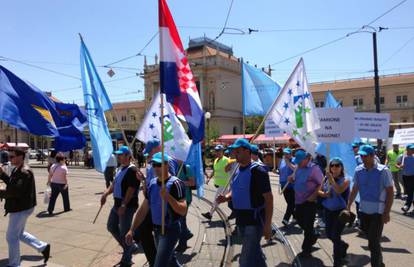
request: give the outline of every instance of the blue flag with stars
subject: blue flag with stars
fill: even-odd
[[[178,119],[170,103],[164,100],[164,140],[165,152],[170,156],[181,161],[185,161],[190,150],[191,142],[182,125]],[[137,132],[136,137],[139,140],[145,143],[153,139],[161,140],[161,100],[159,92],[155,98],[154,98],[150,108],[147,112]]]
[[[95,168],[98,171],[103,173],[106,169],[106,165],[113,151],[112,139],[108,127],[104,112],[108,110],[112,109],[112,105],[101,80],[97,72],[94,64],[87,48],[82,39],[81,41],[80,62],[82,79],[82,83],[86,114],[87,112],[88,123],[92,145],[92,149]]]
[[[308,152],[314,155],[317,139],[315,131],[320,128],[319,123],[319,119],[311,93],[310,93],[303,60],[301,59],[285,84],[279,95],[276,99],[268,113],[268,117],[272,119],[277,126],[288,133],[298,144]]]

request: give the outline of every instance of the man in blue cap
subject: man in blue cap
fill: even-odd
[[[297,222],[304,232],[304,239],[302,245],[302,251],[301,256],[305,257],[309,257],[312,251],[312,246],[317,242],[317,236],[314,230],[314,223],[316,214],[318,193],[321,187],[323,179],[323,175],[319,167],[311,161],[312,156],[304,150],[300,149],[296,151],[293,163],[297,165],[296,171],[288,179],[289,182],[294,182],[295,200],[295,213]]]
[[[389,169],[384,165],[379,164],[375,159],[375,151],[373,147],[369,145],[362,145],[358,153],[363,160],[363,164],[358,166],[355,170],[353,187],[348,202],[347,209],[350,210],[358,191],[360,195],[360,201],[361,223],[364,231],[367,235],[369,248],[371,256],[371,265],[374,267],[384,266],[381,249],[380,241],[382,234],[384,223],[388,223],[390,219],[390,211],[393,201],[393,184],[392,175]]]
[[[155,178],[151,180],[144,200],[135,217],[134,222],[126,237],[128,244],[131,244],[136,229],[141,225],[150,210],[151,214],[155,236],[157,252],[153,267],[176,266],[181,266],[178,262],[175,257],[174,249],[179,239],[181,231],[181,223],[182,217],[187,213],[187,206],[185,196],[184,185],[182,181],[168,172],[168,165],[169,157],[165,152],[163,157],[161,151],[152,156],[151,164],[154,169]],[[162,202],[165,206],[164,220],[165,222],[165,233],[161,236],[162,218]],[[165,187],[161,188],[164,181]],[[162,168],[164,162],[164,171]]]
[[[215,149],[216,158],[213,163],[213,171],[211,175],[207,177],[206,184],[208,184],[211,179],[214,178],[214,185],[217,190],[214,199],[219,195],[223,193],[229,178],[229,174],[226,171],[226,167],[230,160],[228,157],[224,156],[224,146],[219,144],[215,146],[214,151]],[[211,208],[209,212],[203,213],[202,212],[202,216],[210,220],[211,220],[213,214],[217,206],[217,202],[214,202],[214,204]]]
[[[138,193],[140,184],[140,180],[136,178],[139,173],[137,169],[131,162],[131,150],[126,146],[121,146],[115,153],[120,166],[116,171],[115,180],[104,193],[101,198],[101,205],[104,205],[108,196],[113,194],[114,200],[114,205],[110,213],[107,224],[107,228],[119,244],[123,249],[123,257],[118,265],[121,267],[131,266],[133,264],[131,260],[133,251],[137,248],[135,244],[127,244],[125,241],[125,236],[131,225],[134,214],[138,207]]]
[[[406,193],[407,193],[407,197],[405,203],[405,205],[401,208],[405,215],[409,210],[413,202],[414,186],[414,144],[410,144],[406,146],[406,155],[403,154],[398,157],[396,166],[400,169],[402,170],[403,181],[404,181]]]
[[[240,232],[242,239],[242,248],[239,260],[240,267],[261,266],[267,266],[264,257],[260,244],[261,237],[264,236],[268,241],[271,237],[271,225],[273,210],[273,196],[271,190],[269,175],[265,169],[259,164],[251,161],[251,147],[249,143],[246,139],[241,138],[236,140],[234,144],[230,146],[239,164],[239,168],[234,177],[231,184],[231,191],[226,194],[218,195],[217,201],[220,203],[233,200],[233,208],[236,218],[236,224]]]
[[[286,227],[289,223],[290,218],[293,214],[294,219],[295,217],[294,213],[295,207],[295,193],[293,187],[293,183],[289,183],[286,188],[285,187],[288,182],[288,178],[294,171],[296,167],[293,162],[294,158],[292,156],[292,150],[287,147],[283,149],[283,158],[280,162],[279,167],[279,180],[281,189],[285,188],[283,192],[284,197],[287,204],[286,210],[282,220],[282,225],[283,223]]]

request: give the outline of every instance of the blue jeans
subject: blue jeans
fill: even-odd
[[[154,267],[178,267],[182,266],[177,260],[175,256],[175,247],[179,239],[181,232],[181,222],[177,221],[165,227],[165,234],[161,236],[161,227],[155,227],[154,229],[156,246],[157,248],[157,253],[155,261]]]
[[[26,223],[28,218],[33,212],[34,208],[33,208],[19,212],[13,212],[9,213],[9,223],[7,231],[6,238],[8,243],[9,255],[9,266],[14,267],[20,267],[20,241],[30,246],[35,249],[39,252],[41,252],[47,247],[47,243],[39,240],[34,236],[29,233],[24,231]]]
[[[242,240],[242,247],[241,254],[239,260],[240,267],[249,267],[253,266],[258,267],[267,266],[263,252],[260,243],[263,233],[263,225],[239,225],[239,229]]]
[[[113,207],[110,213],[107,224],[107,229],[113,236],[122,248],[123,250],[123,255],[121,261],[122,262],[127,264],[131,263],[133,246],[128,246],[125,241],[125,236],[129,230],[131,226],[132,221],[136,208],[126,208],[125,214],[120,217],[117,213],[117,207]]]

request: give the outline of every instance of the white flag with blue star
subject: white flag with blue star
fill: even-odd
[[[165,99],[165,94],[164,97],[164,142],[165,152],[172,157],[179,160],[185,161],[189,152],[191,142],[184,129],[177,117],[171,105]],[[159,92],[154,99],[149,110],[147,111],[143,121],[138,130],[136,136],[137,139],[145,143],[153,139],[161,140],[161,100]]]
[[[269,112],[269,116],[280,128],[284,130],[303,148],[308,152],[314,155],[317,141],[317,137],[314,131],[320,128],[318,115],[314,103],[312,96],[309,89],[304,63],[302,57],[285,84],[279,95],[273,104]]]

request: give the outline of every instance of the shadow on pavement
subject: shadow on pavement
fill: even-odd
[[[51,215],[46,211],[42,211],[37,214],[36,215],[37,218],[47,218],[54,217],[61,214],[65,213],[65,211],[62,211],[54,213]]]
[[[298,260],[300,261],[302,267],[325,267],[325,266],[322,260],[313,256],[305,257],[298,255],[297,257],[296,255],[295,261]]]
[[[181,264],[185,264],[189,262],[191,262],[191,260],[198,254],[195,252],[190,253],[192,254],[177,254],[177,258],[178,260]]]
[[[222,228],[224,225],[223,221],[208,221],[208,226],[205,228]]]
[[[43,257],[39,255],[23,255],[22,257],[21,255],[21,260],[24,261],[36,262],[44,260],[43,259]],[[0,266],[7,266],[8,262],[8,259],[0,259]],[[35,267],[39,267],[48,266],[45,264],[41,264],[39,265],[31,265],[29,266]]]
[[[394,253],[411,254],[411,252],[404,248],[394,248],[386,247],[382,247],[382,251],[385,252]],[[364,250],[369,251],[369,247],[367,246],[361,246]]]
[[[302,229],[300,227],[292,226],[284,226],[279,228],[281,229],[279,230],[282,230],[285,236],[286,235],[291,235],[300,234],[302,233]]]
[[[349,253],[346,258],[347,266],[352,267],[362,266],[369,265],[370,263],[370,257],[366,255],[362,255]]]

